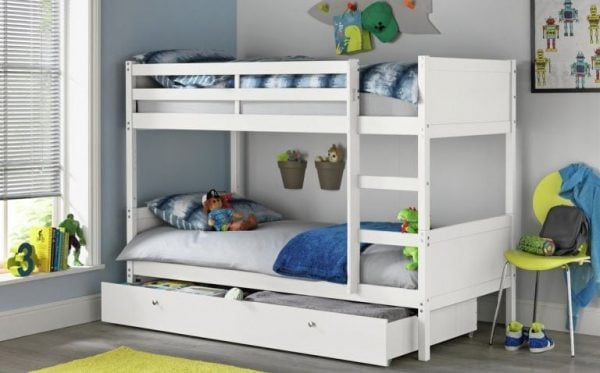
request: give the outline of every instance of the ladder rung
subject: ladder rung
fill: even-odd
[[[418,246],[419,242],[418,234],[417,234],[383,231],[360,229],[360,242],[376,244],[381,244],[397,246]]]
[[[359,178],[359,187],[363,189],[395,190],[404,191],[418,191],[419,187],[419,183],[417,178],[394,177],[380,176],[364,176],[360,175]]]

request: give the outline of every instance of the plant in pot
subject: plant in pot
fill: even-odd
[[[285,189],[301,189],[303,186],[305,172],[307,163],[300,151],[296,150],[288,150],[284,152],[277,154],[277,161]]]
[[[330,147],[327,157],[319,156],[315,159],[315,164],[321,189],[328,190],[338,190],[340,189],[343,172],[345,167],[344,156],[344,152],[342,147],[334,144]]]

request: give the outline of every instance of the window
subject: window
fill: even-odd
[[[0,0],[0,253],[1,269],[9,249],[27,240],[30,227],[56,225],[70,212],[84,225],[89,250],[96,242],[91,235],[90,227],[94,224],[93,205],[98,202],[90,186],[99,182],[98,173],[92,166],[97,160],[92,151],[100,146],[92,141],[96,120],[94,116],[96,93],[92,88],[97,50],[92,43],[92,38],[98,30],[97,19],[91,16],[98,7],[97,0]],[[99,264],[99,255],[90,257],[86,264]],[[84,251],[81,260],[89,256]]]
[[[61,196],[61,143],[62,101],[61,6],[59,0],[0,0],[0,197],[3,220],[0,229],[4,258],[8,249],[27,239],[28,228],[40,224],[50,226],[58,213],[55,198]]]

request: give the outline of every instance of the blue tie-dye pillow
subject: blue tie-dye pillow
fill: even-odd
[[[158,198],[147,202],[147,206],[155,215],[166,223],[176,228],[186,230],[213,230],[208,224],[208,217],[203,211],[202,202],[202,198],[205,193],[192,193],[188,194],[176,194]],[[234,195],[229,201],[235,211],[240,213],[245,217],[252,213],[257,217],[258,223],[268,222],[282,220],[282,215],[255,201]]]
[[[392,97],[415,104],[418,102],[418,65],[414,63],[386,62],[371,65],[361,68],[360,91],[388,97]]]
[[[162,50],[149,52],[134,57],[138,62],[148,64],[164,63],[219,62],[226,62],[234,60],[234,57],[220,51],[212,50],[179,49],[177,50]],[[170,76],[160,75],[153,78],[163,87],[168,88],[232,88],[234,84],[233,77],[228,75],[219,76],[213,75],[192,75]]]

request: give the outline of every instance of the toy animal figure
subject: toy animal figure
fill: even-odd
[[[317,156],[316,159],[317,162],[332,162],[330,163],[342,162],[344,159],[344,152],[342,147],[334,144],[332,144],[328,151],[328,155],[326,156]]]
[[[405,208],[399,212],[397,218],[402,224],[400,229],[402,233],[418,233],[418,211],[414,208]],[[409,246],[403,248],[403,254],[411,259],[410,263],[406,264],[406,269],[411,270],[418,270],[418,247],[407,247]]]
[[[86,246],[86,242],[83,231],[81,227],[79,222],[75,220],[73,214],[68,214],[66,219],[59,224],[59,228],[63,228],[69,237],[69,252],[71,247],[75,248],[74,249],[73,258],[73,266],[84,266],[79,259],[81,246]]]
[[[237,213],[232,209],[223,207],[223,199],[221,198],[216,190],[212,189],[207,194],[203,202],[204,211],[208,216],[208,225],[217,231],[235,231],[252,230],[257,228],[257,220],[255,214],[250,214],[245,220],[241,214]]]
[[[343,161],[344,157],[343,150],[342,148],[337,146],[333,143],[332,145],[328,151],[328,161],[334,163]]]

